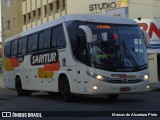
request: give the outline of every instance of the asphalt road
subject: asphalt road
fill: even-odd
[[[106,96],[83,96],[79,96],[75,98],[74,102],[68,103],[66,103],[60,95],[55,95],[51,96],[46,93],[35,93],[31,96],[25,97],[18,97],[16,93],[16,91],[7,89],[0,89],[0,110],[1,112],[6,111],[17,111],[21,112],[26,111],[35,112],[39,111],[44,112],[44,111],[53,117],[56,117],[56,115],[60,115],[56,118],[58,119],[62,119],[63,115],[65,118],[68,114],[72,119],[76,120],[72,117],[76,117],[76,113],[80,118],[77,119],[82,119],[82,117],[84,116],[93,120],[95,119],[97,120],[102,119],[107,120],[103,117],[110,117],[111,120],[114,119],[119,118],[119,120],[124,120],[129,118],[127,117],[112,117],[113,112],[119,115],[119,114],[136,113],[138,114],[143,113],[149,113],[160,115],[160,93],[159,91],[155,91],[149,92],[146,94],[133,94],[121,95],[118,100],[114,101],[110,101]],[[151,119],[156,120],[160,119],[160,117],[155,117],[151,116],[153,117],[144,117],[140,120],[146,120]],[[130,120],[135,119],[133,118],[140,119],[140,117],[137,117],[133,116],[135,117],[130,118]],[[99,116],[101,116],[102,114],[103,118]],[[83,118],[83,120],[85,120],[85,118]]]

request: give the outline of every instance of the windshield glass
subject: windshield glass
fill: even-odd
[[[93,39],[89,44],[91,60],[94,66],[97,67],[113,71],[136,71],[141,70],[146,68],[148,63],[147,58],[147,54],[146,48],[142,34],[140,28],[137,26],[129,26],[101,24],[89,24],[88,26],[91,28]]]

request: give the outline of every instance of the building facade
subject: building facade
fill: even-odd
[[[20,32],[28,30],[34,27],[67,14],[74,14],[78,13],[83,14],[105,14],[126,17],[128,17],[132,19],[138,19],[136,18],[147,19],[155,19],[159,21],[160,21],[160,13],[159,15],[160,7],[160,0],[2,0],[2,34],[6,37],[2,37],[4,42],[4,38],[10,37]],[[151,82],[154,83],[160,82],[160,49],[159,52],[155,53],[150,53],[148,56],[149,60],[150,76]],[[160,29],[156,30],[158,31],[160,35]]]
[[[22,0],[2,0],[1,2],[2,16],[2,20],[1,18],[2,24],[2,40],[6,39],[7,38],[15,35],[20,32],[22,32],[22,16],[21,18],[22,12]]]
[[[19,33],[27,30],[39,25],[47,22],[54,19],[59,18],[59,17],[67,14],[66,3],[67,0],[2,0],[2,32],[3,40],[4,40]]]
[[[23,0],[22,2],[22,6],[23,10],[22,8],[23,27],[23,31],[27,30],[36,26],[47,22],[56,18],[60,18],[59,17],[67,14],[66,4],[66,0]]]

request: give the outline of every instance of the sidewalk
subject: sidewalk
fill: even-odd
[[[156,83],[149,83],[150,89],[154,91],[160,91],[160,82]]]
[[[1,77],[0,78],[0,88],[4,88],[4,80],[3,79],[5,78]]]

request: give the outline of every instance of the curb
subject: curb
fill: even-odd
[[[160,91],[160,83],[151,83],[149,84],[151,91]]]
[[[150,91],[158,91],[159,93],[160,89],[160,88],[154,88]]]

